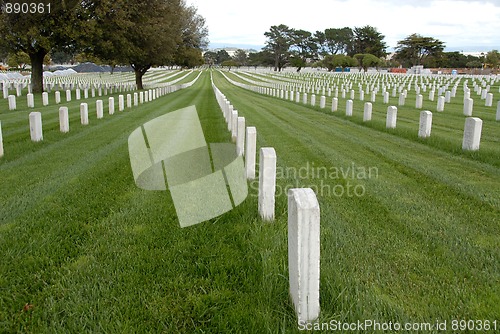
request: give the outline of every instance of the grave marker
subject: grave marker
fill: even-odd
[[[346,103],[346,116],[352,116],[353,112],[353,101],[351,100],[347,100]]]
[[[60,132],[65,133],[69,132],[69,115],[68,108],[66,107],[60,107],[59,110]]]
[[[277,159],[275,150],[271,147],[265,147],[260,149],[259,172],[259,186],[258,209],[259,213],[263,220],[268,221],[274,220],[275,208],[276,175],[276,161]]]
[[[418,137],[423,138],[425,138],[430,137],[431,133],[432,123],[432,113],[429,111],[425,110],[420,113],[420,121],[419,128]]]
[[[102,119],[103,117],[103,101],[101,100],[97,100],[96,103],[96,109],[97,119]]]
[[[320,309],[319,298],[320,276],[320,208],[314,191],[310,188],[302,188],[300,189],[290,189],[288,193],[288,254],[289,274],[290,294],[297,316],[299,323],[315,321],[319,316]]]
[[[480,118],[472,117],[467,117],[465,124],[463,140],[462,149],[467,150],[474,151],[479,150],[482,128],[482,121]]]
[[[246,127],[245,152],[245,163],[246,175],[247,179],[251,179],[251,180],[255,179],[255,174],[256,152],[256,140],[257,132],[255,127]]]
[[[372,117],[372,103],[368,102],[366,102],[364,106],[364,111],[363,120],[364,122],[369,121],[371,121]]]
[[[38,142],[43,140],[42,124],[42,120],[41,113],[39,112],[32,112],[29,114],[30,132],[31,140],[34,142]]]
[[[237,120],[237,131],[236,148],[236,152],[238,156],[242,156],[244,155],[245,135],[246,126],[245,125],[245,118],[243,117],[238,117]]]
[[[389,106],[387,110],[386,124],[386,128],[396,128],[397,118],[397,107],[393,106]]]
[[[81,124],[83,125],[87,125],[89,124],[88,111],[88,104],[86,103],[81,103],[80,106],[80,112]]]

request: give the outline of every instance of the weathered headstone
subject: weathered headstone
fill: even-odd
[[[290,189],[288,193],[288,260],[290,292],[299,323],[310,322],[315,320],[319,317],[320,309],[319,297],[320,279],[320,208],[314,191],[310,188],[301,188],[299,189]]]
[[[68,108],[66,107],[61,107],[60,106],[59,111],[60,131],[64,133],[70,132],[69,131],[69,115]]]
[[[387,110],[386,124],[386,128],[396,128],[397,120],[397,107],[393,106],[389,106]]]
[[[55,91],[54,94],[55,99],[55,103],[57,104],[61,103],[61,102],[60,92],[59,91]]]
[[[259,213],[263,220],[270,221],[274,220],[275,208],[276,175],[276,163],[277,157],[274,148],[270,147],[265,147],[260,149],[259,172],[259,186],[258,209]]]
[[[482,122],[481,118],[471,117],[466,118],[464,132],[462,148],[464,150],[474,151],[479,150],[482,128]]]
[[[78,87],[75,91],[76,100],[80,100],[81,98],[81,92],[79,88]]]
[[[432,113],[429,111],[425,110],[420,113],[420,121],[419,128],[418,137],[423,138],[425,138],[430,137],[431,133],[432,125]]]
[[[71,102],[72,98],[71,90],[66,90],[66,100],[67,102]]]
[[[43,140],[42,124],[42,120],[41,113],[39,112],[32,112],[29,114],[30,132],[31,140],[35,142],[38,142]]]

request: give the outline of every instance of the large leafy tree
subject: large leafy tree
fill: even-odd
[[[386,37],[376,30],[378,29],[368,25],[367,26],[354,28],[353,33],[353,40],[352,45],[348,48],[347,53],[351,56],[358,54],[371,54],[378,58],[386,57],[387,53],[386,50],[387,46],[383,39]]]
[[[201,48],[205,46],[207,32],[204,26],[204,20],[196,14],[196,8],[188,7],[183,0],[101,0],[92,2],[90,9],[92,18],[96,23],[97,31],[89,47],[92,53],[108,63],[117,63],[130,64],[135,72],[136,84],[139,90],[143,88],[142,76],[153,66],[172,64],[188,57],[190,61],[182,64],[189,66],[195,66],[201,62]]]
[[[322,54],[325,55],[329,54],[333,55],[338,54],[345,54],[348,50],[352,48],[353,38],[353,33],[352,29],[348,27],[342,28],[333,28],[327,29],[323,32],[317,31],[315,34],[318,43]]]
[[[37,0],[38,7],[34,13],[17,13],[4,10],[0,12],[0,44],[11,53],[25,52],[29,56],[32,69],[31,81],[33,92],[38,93],[43,92],[43,60],[52,51],[64,51],[70,53],[74,52],[83,36],[87,34],[91,24],[85,15],[85,10],[86,1],[72,0],[57,1],[47,0]],[[26,3],[26,1],[12,0],[7,1],[1,0],[0,5],[3,9],[7,3]]]
[[[413,34],[398,42],[396,50],[396,59],[397,59],[410,66],[423,64],[427,58],[431,58],[435,59],[441,56],[445,46],[443,42],[432,37],[425,37],[417,34]]]
[[[306,65],[309,58],[313,60],[317,58],[318,49],[318,45],[316,40],[310,32],[303,30],[291,30],[290,34],[291,40],[291,46],[292,64],[297,68],[297,73]]]
[[[486,64],[490,67],[494,69],[497,69],[500,63],[500,54],[498,50],[492,50],[486,54],[485,61]]]
[[[264,50],[272,54],[274,58],[274,71],[281,71],[288,61],[290,53],[290,48],[292,44],[292,29],[285,25],[282,24],[277,26],[271,26],[270,31],[263,33],[267,37],[266,44]]]

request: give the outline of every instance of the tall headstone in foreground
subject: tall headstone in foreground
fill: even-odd
[[[299,189],[290,189],[288,193],[288,256],[289,272],[290,294],[292,299],[299,323],[315,321],[319,316],[320,310],[319,298],[320,276],[320,208],[315,194],[313,190],[309,188],[301,188]]]
[[[255,175],[256,153],[256,140],[257,132],[255,127],[248,127],[246,128],[245,151],[245,161],[246,177],[251,180],[255,179]]]
[[[68,108],[66,107],[61,107],[60,106],[59,111],[60,131],[64,133],[70,132],[69,131],[69,115]]]
[[[479,150],[482,128],[482,122],[481,118],[471,117],[466,118],[463,140],[462,148],[463,150],[474,151]]]
[[[418,137],[423,138],[425,138],[430,137],[431,133],[432,123],[432,112],[424,110],[420,114],[420,121],[419,128]]]
[[[275,202],[276,180],[276,165],[277,157],[274,148],[270,147],[265,147],[260,149],[259,172],[259,186],[258,209],[260,215],[263,220],[268,221],[274,220],[275,212]]]
[[[42,120],[41,113],[39,112],[32,112],[29,114],[30,132],[31,140],[35,142],[38,142],[43,140],[42,124]]]

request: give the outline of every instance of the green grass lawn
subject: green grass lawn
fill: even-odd
[[[0,332],[59,333],[293,333],[299,331],[288,293],[286,188],[300,186],[317,187],[321,211],[321,244],[320,323],[335,320],[346,322],[371,319],[381,322],[431,322],[458,319],[500,320],[500,184],[499,123],[484,116],[483,139],[479,153],[461,152],[462,121],[460,104],[447,105],[442,119],[435,114],[432,139],[425,141],[417,139],[418,113],[410,106],[415,100],[407,97],[407,107],[398,109],[398,129],[389,131],[384,128],[386,105],[375,103],[373,123],[362,123],[362,105],[357,101],[353,118],[343,117],[345,103],[339,101],[339,113],[331,112],[254,93],[231,85],[218,71],[213,73],[214,81],[251,127],[256,125],[258,147],[275,147],[280,174],[277,181],[276,220],[272,223],[262,222],[257,213],[256,182],[250,183],[250,195],[242,205],[224,215],[192,227],[180,229],[169,193],[137,189],[130,166],[127,143],[128,135],[140,125],[168,112],[196,104],[207,143],[231,141],[210,84],[210,74],[207,70],[192,87],[111,116],[106,113],[102,121],[95,118],[95,98],[89,100],[89,126],[79,125],[79,100],[66,104],[70,112],[70,133],[60,134],[57,105],[34,109],[43,113],[44,142],[31,143],[25,98],[18,99],[18,111],[7,111],[7,100],[0,100],[0,117],[4,139],[5,155],[0,161]],[[345,170],[350,167],[378,171],[369,177],[340,177],[311,175],[295,177],[286,172],[308,167],[312,170]],[[364,191],[363,196],[337,196],[333,191],[356,186]],[[195,79],[197,71],[181,82]]]

